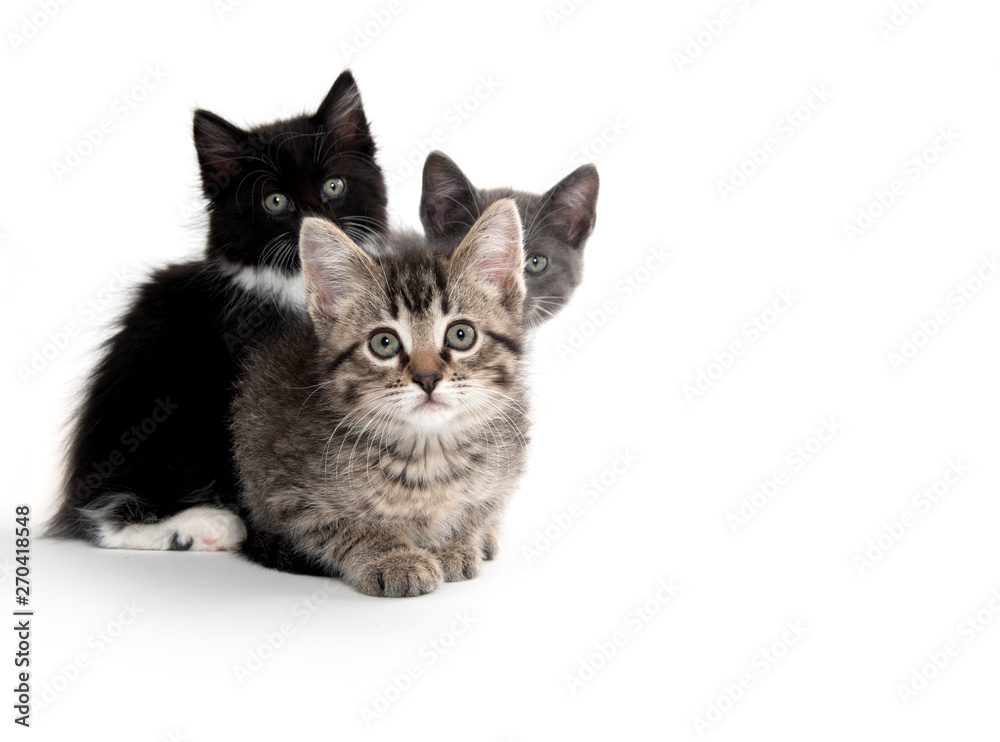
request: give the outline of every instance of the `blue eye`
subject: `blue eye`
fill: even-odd
[[[472,347],[475,342],[476,333],[473,327],[466,323],[456,323],[449,327],[446,333],[445,344],[449,347],[458,350],[467,350]]]
[[[323,187],[323,195],[328,198],[334,199],[343,196],[346,190],[346,183],[344,179],[337,177],[325,180]]]
[[[382,358],[389,358],[393,357],[399,353],[401,349],[401,344],[397,337],[393,333],[385,331],[381,331],[373,334],[369,342],[369,346],[375,355]]]
[[[533,255],[528,257],[525,266],[526,271],[531,274],[539,274],[545,271],[547,267],[548,261],[546,257],[541,255]]]
[[[270,213],[277,214],[284,212],[288,207],[290,202],[284,194],[278,193],[273,193],[264,198],[264,206]]]

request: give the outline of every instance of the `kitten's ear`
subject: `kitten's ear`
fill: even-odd
[[[541,221],[548,229],[553,230],[561,241],[575,248],[582,247],[594,228],[596,221],[596,207],[599,189],[598,171],[593,164],[586,164],[579,167],[546,193],[543,198],[545,217]]]
[[[345,302],[360,292],[365,280],[370,279],[374,261],[335,224],[323,218],[307,217],[302,220],[299,237],[300,256],[306,288],[308,309],[314,319],[338,319]]]
[[[360,92],[351,72],[346,70],[339,75],[314,116],[317,123],[335,135],[332,143],[339,150],[354,150],[375,157],[375,144],[370,132],[370,126],[364,111]]]
[[[202,176],[203,190],[206,197],[212,199],[222,190],[234,182],[241,169],[241,158],[247,153],[245,148],[247,133],[216,114],[200,109],[195,111],[193,122],[193,134]]]
[[[492,204],[476,222],[452,255],[452,261],[462,273],[478,284],[487,286],[508,309],[520,314],[526,295],[521,222],[517,207],[513,199],[500,199]]]
[[[433,151],[427,156],[423,170],[423,180],[420,210],[420,218],[427,236],[434,238],[454,237],[459,238],[466,234],[473,224],[478,210],[475,197],[475,189],[454,161],[440,151]]]

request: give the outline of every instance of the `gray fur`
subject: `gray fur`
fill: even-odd
[[[266,564],[340,577],[368,596],[414,596],[432,591],[442,582],[474,578],[497,550],[497,524],[523,470],[528,424],[522,355],[524,284],[521,272],[521,232],[514,203],[504,200],[488,211],[450,257],[415,250],[412,235],[389,234],[370,258],[333,224],[313,218],[303,221],[300,246],[310,313],[284,337],[255,354],[246,367],[233,407],[233,431],[249,536],[242,550],[250,558]],[[475,327],[476,344],[463,352],[444,346],[445,330],[460,319]],[[379,358],[368,345],[374,331],[394,330],[403,350],[393,359]],[[433,369],[442,373],[438,386],[428,393],[414,378]]]
[[[439,151],[429,153],[424,166],[420,216],[426,235],[436,250],[446,252],[458,245],[473,224],[490,205],[505,197],[516,201],[524,229],[524,255],[526,264],[537,256],[545,257],[548,264],[544,271],[536,274],[525,269],[526,296],[525,313],[529,327],[535,327],[555,315],[569,300],[582,278],[584,247],[595,225],[599,182],[597,168],[591,164],[582,165],[544,194],[535,194],[508,188],[480,189],[475,187],[451,159]]]

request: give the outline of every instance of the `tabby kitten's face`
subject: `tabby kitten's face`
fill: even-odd
[[[332,220],[358,239],[385,228],[387,196],[382,172],[375,160],[376,148],[355,82],[349,71],[340,74],[316,113],[243,130],[209,111],[197,110],[194,116],[194,137],[200,163],[204,195],[209,199],[210,224],[209,257],[226,261],[236,267],[268,267],[290,276],[300,269],[297,237],[304,216],[315,215]]]
[[[555,315],[567,302],[582,279],[584,246],[595,225],[599,180],[596,168],[590,164],[581,166],[544,194],[536,194],[508,189],[476,189],[452,160],[439,151],[429,153],[424,166],[420,216],[427,236],[438,249],[445,250],[458,244],[472,224],[489,205],[501,198],[511,198],[517,203],[524,229],[524,273],[527,295],[525,314],[529,326],[534,327]]]
[[[449,257],[414,249],[412,236],[398,235],[386,239],[412,243],[399,250],[388,244],[377,251],[386,257],[373,259],[332,223],[318,219],[304,220],[300,241],[309,309],[320,345],[320,372],[329,394],[342,410],[351,410],[355,426],[376,425],[388,436],[454,433],[466,426],[482,426],[520,380],[522,313],[525,295],[520,222],[514,202],[503,200],[488,209]]]

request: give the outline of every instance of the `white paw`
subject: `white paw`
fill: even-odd
[[[143,550],[229,551],[234,549],[246,538],[246,529],[241,519],[230,511],[204,506],[198,506],[183,511],[163,521],[153,524],[133,524],[115,531],[106,524],[102,526],[100,542],[101,547]]]
[[[176,533],[173,547],[193,551],[227,551],[235,549],[246,538],[246,529],[241,519],[230,511],[207,507],[195,507],[181,512],[164,522],[170,524]]]

